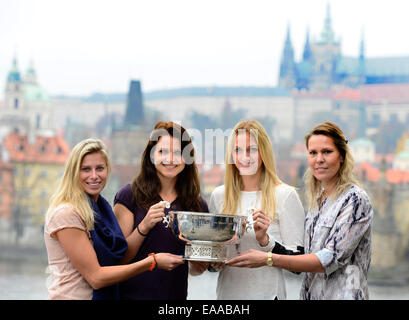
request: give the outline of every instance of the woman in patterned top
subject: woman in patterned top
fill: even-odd
[[[371,258],[371,229],[373,213],[369,198],[353,176],[353,159],[351,155],[344,135],[338,126],[330,122],[325,122],[315,127],[305,138],[308,155],[309,168],[305,174],[306,190],[309,208],[305,223],[305,237],[304,241],[305,255],[283,255],[250,250],[226,262],[228,265],[239,267],[257,267],[267,265],[278,267],[297,272],[305,272],[301,289],[300,298],[309,300],[318,299],[368,299],[367,276]]]

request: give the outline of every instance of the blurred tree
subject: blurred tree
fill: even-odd
[[[376,152],[384,154],[393,153],[395,152],[398,141],[402,136],[406,128],[405,124],[395,120],[390,121],[385,123],[382,123],[377,132],[372,138],[376,146]]]

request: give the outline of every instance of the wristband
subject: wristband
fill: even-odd
[[[267,266],[271,267],[274,266],[274,262],[272,258],[272,252],[268,252],[267,255]]]
[[[149,234],[145,234],[140,231],[139,226],[138,224],[136,227],[136,228],[138,232],[141,236],[145,237]]]
[[[155,253],[151,253],[147,256],[151,256],[153,257],[153,261],[149,269],[151,271],[152,271],[157,267],[157,263],[155,255]]]

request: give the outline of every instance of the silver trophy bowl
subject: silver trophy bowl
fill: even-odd
[[[166,227],[169,227],[174,235],[186,242],[184,258],[188,260],[215,262],[222,262],[229,258],[227,255],[227,245],[238,245],[243,234],[249,226],[250,221],[246,221],[248,216],[196,212],[178,211],[170,211],[163,221]]]

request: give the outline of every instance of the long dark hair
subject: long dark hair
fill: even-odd
[[[202,211],[203,209],[200,197],[200,184],[198,172],[196,164],[194,160],[194,148],[190,137],[185,129],[181,126],[173,122],[167,122],[161,121],[156,124],[144,151],[141,162],[141,168],[139,173],[134,179],[131,185],[133,195],[133,199],[138,206],[148,211],[150,207],[161,200],[159,193],[161,189],[161,184],[155,167],[151,157],[152,150],[158,142],[161,137],[167,134],[175,138],[178,138],[181,144],[182,155],[186,164],[183,171],[178,174],[175,187],[179,202],[183,210],[194,211]]]

